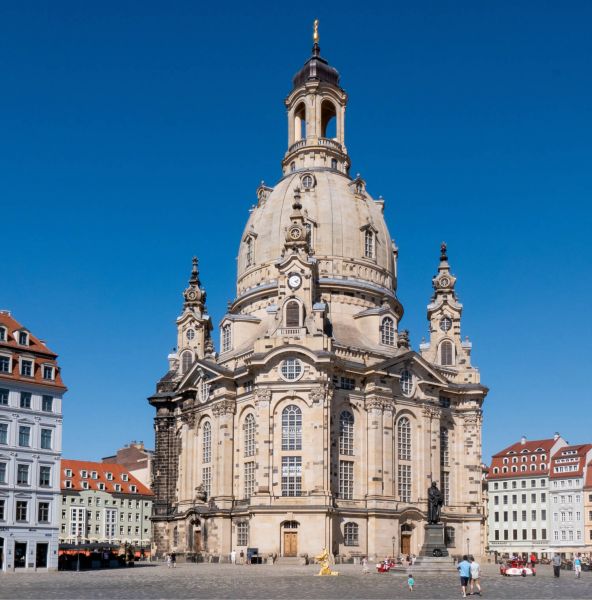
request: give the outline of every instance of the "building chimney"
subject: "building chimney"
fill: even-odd
[[[522,435],[524,436],[522,436],[520,441],[521,445],[525,445],[526,441],[526,436]]]
[[[557,432],[556,431],[553,437],[554,441],[557,441],[561,435]]]

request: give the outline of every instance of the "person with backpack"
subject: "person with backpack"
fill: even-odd
[[[460,578],[462,597],[467,597],[467,588],[471,575],[471,564],[468,560],[467,555],[464,555],[461,562],[458,564],[457,568],[459,572]]]

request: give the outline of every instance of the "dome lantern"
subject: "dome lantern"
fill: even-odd
[[[326,168],[348,174],[350,162],[345,145],[344,134],[345,109],[347,102],[347,95],[340,85],[340,77],[338,71],[321,56],[318,41],[318,20],[315,20],[314,43],[311,56],[293,78],[293,89],[285,100],[288,116],[288,148],[282,164],[284,174],[305,168]]]

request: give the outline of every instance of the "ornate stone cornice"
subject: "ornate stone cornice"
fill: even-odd
[[[425,416],[431,419],[440,419],[442,414],[442,412],[440,408],[433,406],[424,406],[422,411],[424,416]]]
[[[325,385],[321,386],[312,389],[309,393],[309,399],[314,403],[322,403],[328,396],[330,392],[329,387]]]
[[[374,396],[365,399],[365,407],[367,411],[373,410],[376,411],[382,411],[387,405],[387,400],[384,398]]]
[[[181,414],[181,419],[182,423],[188,426],[188,428],[192,429],[195,427],[196,421],[196,416],[195,412],[191,411],[192,412],[185,412]]]
[[[469,412],[461,413],[460,415],[463,420],[466,426],[471,426],[480,425],[482,420],[482,411],[471,411]]]
[[[214,416],[219,416],[229,414],[235,414],[236,405],[235,401],[231,400],[223,400],[213,405],[212,409]]]
[[[254,397],[255,405],[258,406],[261,404],[269,403],[271,401],[272,391],[268,388],[256,388],[254,392]]]

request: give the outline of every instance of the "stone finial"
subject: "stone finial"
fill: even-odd
[[[446,242],[442,242],[440,247],[441,251],[440,261],[445,263],[448,259],[447,254],[447,246]]]
[[[201,283],[199,278],[198,263],[198,259],[195,255],[192,260],[192,269],[187,288],[183,291],[184,301],[184,308],[191,307],[195,308],[196,307],[203,311],[206,299],[206,291],[201,289]]]

